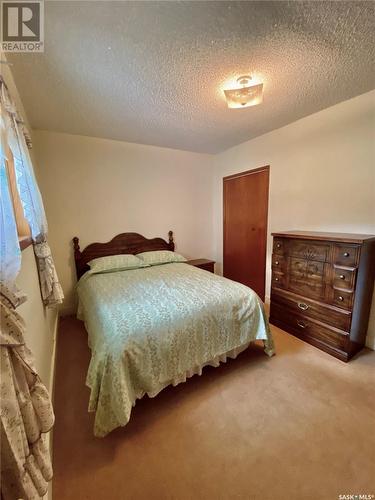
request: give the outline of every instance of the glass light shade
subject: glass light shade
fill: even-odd
[[[227,101],[228,108],[243,108],[253,106],[259,104],[263,101],[263,83],[249,86],[244,86],[234,89],[223,90]]]

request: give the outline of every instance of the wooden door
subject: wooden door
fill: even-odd
[[[224,276],[244,284],[253,289],[264,302],[265,293],[266,246],[267,238],[268,202],[269,180],[269,166],[225,177],[223,181],[224,237]]]

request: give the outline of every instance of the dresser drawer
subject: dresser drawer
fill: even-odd
[[[281,238],[276,238],[276,236],[273,240],[273,253],[280,254],[284,254],[284,253],[286,249],[285,240]]]
[[[346,266],[353,267],[357,266],[359,260],[360,246],[335,244],[333,248],[333,260],[334,264],[342,265]]]
[[[288,285],[288,289],[297,294],[319,300],[323,300],[325,298],[326,278],[329,264],[319,261],[313,261],[302,258],[291,257],[289,260],[289,267],[288,272],[289,278]]]
[[[285,307],[280,306],[275,303],[271,303],[271,314],[270,321],[275,320],[280,321],[290,333],[307,340],[310,339],[315,339],[328,345],[339,349],[346,350],[348,345],[349,334],[324,324],[317,320],[296,314],[291,310]]]
[[[195,266],[198,267],[201,269],[206,270],[212,273],[214,273],[214,262],[209,262],[211,263],[205,263]]]
[[[285,272],[286,264],[286,260],[282,254],[273,254],[272,257],[272,269],[276,272]]]
[[[303,318],[308,317],[312,318],[345,331],[349,331],[351,322],[351,313],[348,311],[339,310],[338,308],[328,306],[291,293],[280,290],[272,293],[271,300],[281,306],[286,307]]]
[[[337,306],[346,309],[351,310],[353,305],[353,303],[354,293],[350,291],[346,291],[338,289],[333,289],[333,296],[332,303]]]
[[[207,259],[191,259],[193,260],[189,260],[185,263],[201,269],[206,270],[212,273],[214,273],[214,269],[215,261],[214,261]]]
[[[356,277],[356,269],[343,267],[338,266],[334,265],[334,269],[333,284],[334,289],[354,290]]]
[[[330,243],[325,243],[309,241],[299,240],[289,240],[289,255],[300,258],[309,260],[325,262],[329,260],[330,247]]]
[[[272,287],[277,288],[284,288],[285,286],[285,278],[284,274],[280,273],[273,272],[272,275],[271,283]]]

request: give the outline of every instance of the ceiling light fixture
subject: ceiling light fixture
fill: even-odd
[[[241,86],[240,87],[229,89],[223,90],[227,101],[228,108],[243,108],[253,106],[259,104],[263,101],[263,83],[251,84],[251,76],[242,76],[237,79],[237,83]]]

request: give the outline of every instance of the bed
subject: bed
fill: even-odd
[[[274,352],[273,341],[261,301],[254,291],[243,285],[182,262],[176,262],[129,270],[91,274],[88,262],[95,258],[112,255],[133,254],[158,250],[174,250],[173,235],[170,231],[168,242],[161,238],[147,239],[137,233],[122,233],[107,243],[93,243],[81,251],[78,238],[73,238],[75,262],[78,280],[77,288],[79,301],[77,317],[84,321],[87,330],[91,356],[86,382],[90,390],[89,411],[95,412],[94,435],[103,437],[117,427],[126,425],[130,418],[132,408],[137,400],[145,395],[153,397],[168,385],[177,385],[195,374],[201,374],[204,366],[217,366],[229,357],[234,358],[255,340],[263,340],[266,354],[272,356]]]

